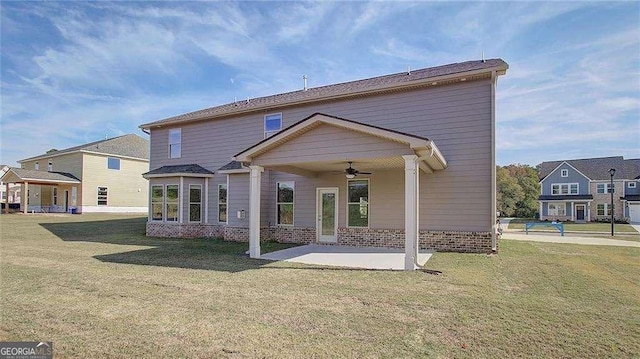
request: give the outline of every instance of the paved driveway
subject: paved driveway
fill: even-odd
[[[592,237],[582,237],[571,235],[562,236],[559,234],[546,234],[530,233],[530,234],[510,232],[505,232],[503,235],[503,239],[544,242],[557,243],[566,243],[590,245],[620,246],[629,247],[636,247],[640,248],[640,242]]]
[[[261,259],[274,260],[317,265],[347,267],[352,268],[371,269],[404,270],[404,251],[400,249],[378,248],[361,248],[345,246],[336,246],[311,244],[268,253],[261,255]],[[419,264],[424,265],[431,256],[431,252],[421,251],[418,257]]]

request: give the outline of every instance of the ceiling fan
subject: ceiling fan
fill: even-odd
[[[358,174],[372,174],[369,172],[362,172],[352,167],[352,161],[348,161],[349,167],[345,169],[344,174],[345,172],[346,178],[351,179],[355,178]]]

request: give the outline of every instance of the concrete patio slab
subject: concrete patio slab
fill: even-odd
[[[311,244],[263,254],[260,258],[262,259],[327,266],[335,266],[353,268],[390,270],[404,270],[404,251],[400,249],[380,248],[363,248],[344,246],[336,246]],[[432,255],[432,252],[421,251],[418,256],[418,261],[420,265],[424,265]]]

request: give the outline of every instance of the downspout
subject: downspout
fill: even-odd
[[[497,252],[497,187],[496,182],[497,178],[496,169],[496,120],[495,113],[496,109],[495,102],[495,90],[497,79],[496,72],[492,70],[491,77],[491,206],[490,204],[491,212],[491,232],[492,252]]]

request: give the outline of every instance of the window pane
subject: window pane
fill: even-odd
[[[368,227],[368,210],[362,210],[361,205],[356,203],[357,204],[348,204],[348,215],[349,221],[348,226],[353,227]]]
[[[334,235],[335,225],[335,206],[336,206],[334,193],[322,193],[322,227],[321,231],[322,235]]]
[[[181,156],[181,145],[179,144],[173,144],[169,146],[170,148],[170,157],[173,158],[180,158]]]
[[[219,212],[218,214],[219,222],[227,222],[227,205],[225,204],[220,204],[219,207]]]
[[[265,132],[277,131],[281,130],[282,126],[282,118],[280,114],[276,114],[278,115],[271,115],[265,116]]]
[[[578,184],[571,184],[570,189],[570,193],[573,194],[577,194],[578,192]]]
[[[162,220],[163,218],[163,208],[162,203],[153,203],[152,206],[152,220]]]
[[[278,224],[293,225],[293,204],[278,204]]]
[[[174,129],[169,131],[169,143],[172,144],[177,144],[181,143],[181,130],[179,129]]]
[[[167,201],[177,201],[178,199],[178,186],[176,185],[169,185],[166,187],[167,195],[166,193]]]
[[[359,202],[363,199],[368,202],[368,181],[364,180],[359,180],[355,181],[348,181],[348,202]]]
[[[293,183],[289,183],[283,182],[285,183],[279,183],[278,186],[278,197],[277,202],[293,203],[294,201],[294,190]]]
[[[189,215],[189,220],[193,222],[197,222],[201,221],[201,206],[198,202],[198,204],[190,204]]]
[[[119,170],[120,170],[120,159],[116,158],[108,158],[108,169]]]
[[[196,186],[191,186],[190,189],[190,197],[189,201],[192,202],[197,202],[197,203],[201,202],[201,188]]]
[[[226,185],[222,184],[224,185],[219,185],[219,195],[218,199],[219,203],[227,203],[227,189]]]
[[[157,201],[162,202],[163,200],[164,193],[163,186],[152,186],[152,201],[155,202]]]
[[[167,203],[166,207],[167,209],[167,221],[177,221],[178,217],[178,204],[176,203]]]

